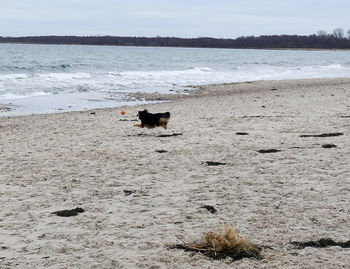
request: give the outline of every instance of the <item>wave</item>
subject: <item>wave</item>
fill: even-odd
[[[75,79],[79,79],[90,78],[91,76],[91,74],[82,72],[78,73],[53,73],[39,74],[39,76],[38,77],[42,79],[53,79],[58,80]]]
[[[208,67],[191,67],[186,69],[178,70],[166,70],[146,71],[124,71],[117,73],[119,76],[138,77],[142,78],[143,77],[162,77],[169,76],[190,75],[196,75],[214,71],[212,68]]]
[[[11,80],[24,79],[29,77],[30,76],[24,73],[15,73],[13,74],[0,74],[0,81],[3,80]]]
[[[18,94],[8,93],[1,95],[0,96],[0,100],[6,100],[19,99],[33,97],[40,96],[44,96],[51,95],[51,94],[46,92],[40,91],[41,92],[36,92],[25,94]]]
[[[14,72],[20,70],[23,72],[33,73],[34,72],[41,72],[54,71],[52,72],[59,71],[68,71],[68,70],[73,68],[73,65],[71,64],[65,64],[49,65],[35,64],[37,65],[25,66],[20,66],[12,65],[0,66],[0,71],[5,72]]]
[[[345,67],[339,64],[331,64],[329,65],[323,65],[319,66],[320,68],[327,69],[340,69]]]

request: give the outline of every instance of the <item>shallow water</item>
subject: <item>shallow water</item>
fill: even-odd
[[[6,115],[34,113],[45,113],[139,104],[144,101],[126,98],[124,94],[131,92],[141,92],[178,93],[182,91],[189,85],[196,85],[214,83],[283,79],[308,78],[323,78],[350,77],[350,52],[344,51],[305,51],[283,50],[253,50],[186,48],[93,46],[57,45],[0,44],[0,105],[6,106],[11,105],[13,110],[0,112]]]

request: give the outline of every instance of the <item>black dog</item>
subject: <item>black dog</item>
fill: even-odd
[[[161,126],[166,129],[167,129],[167,125],[170,118],[170,114],[169,112],[161,113],[154,113],[156,114],[150,113],[145,109],[144,111],[139,111],[138,114],[139,119],[141,120],[141,124],[135,124],[134,126],[142,128],[146,127],[149,128],[153,128]]]

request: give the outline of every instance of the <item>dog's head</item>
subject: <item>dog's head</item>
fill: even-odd
[[[146,115],[149,114],[147,110],[145,109],[142,111],[138,111],[138,112],[137,116],[141,119],[142,118]]]

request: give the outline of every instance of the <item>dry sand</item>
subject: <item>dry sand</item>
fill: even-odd
[[[126,115],[120,115],[121,108],[69,113],[0,118],[0,203],[0,268],[286,268],[350,268],[350,249],[338,247],[296,249],[289,241],[306,241],[329,237],[337,241],[350,240],[350,79],[320,79],[309,80],[271,81],[204,86],[193,96],[173,96],[171,102],[137,107],[125,107]],[[231,263],[230,259],[218,261],[199,254],[170,249],[166,245],[201,240],[207,231],[221,231],[225,223],[238,228],[242,235],[257,244],[271,247],[263,249],[264,260],[245,259]],[[172,115],[167,129],[141,129],[132,126],[138,110],[145,108],[152,112],[170,111]],[[80,207],[86,211],[74,217],[61,217],[51,214],[55,211]],[[329,133],[340,132],[344,135],[333,137],[303,137],[299,135]],[[268,154],[258,153],[259,149],[277,149],[282,151]],[[227,163],[220,166],[207,166],[206,160]],[[211,205],[218,210],[212,214],[202,205]],[[336,148],[323,148],[322,144],[336,144]],[[163,137],[158,135],[183,133],[177,136]],[[249,135],[236,135],[244,131]]]

